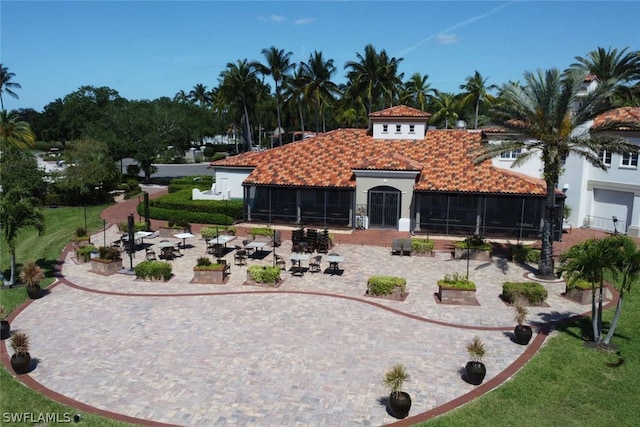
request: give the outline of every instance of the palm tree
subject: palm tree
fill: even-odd
[[[2,95],[2,93],[6,93],[16,99],[20,97],[12,90],[21,88],[21,84],[11,81],[14,76],[15,78],[15,73],[9,72],[7,67],[0,63],[0,108],[4,111],[4,105]]]
[[[324,60],[322,52],[314,51],[310,56],[308,62],[300,64],[302,77],[305,84],[304,95],[313,101],[315,106],[316,126],[316,131],[320,133],[320,116],[323,105],[333,101],[335,95],[339,93],[339,89],[336,83],[330,80],[332,76],[336,71],[333,59]]]
[[[606,271],[615,263],[619,253],[619,244],[617,240],[611,237],[603,239],[590,239],[575,245],[570,248],[560,256],[561,268],[560,272],[564,273],[567,281],[567,286],[570,287],[578,280],[585,280],[591,283],[592,287],[592,329],[594,342],[599,342],[601,339],[602,321],[602,308],[604,293],[604,276]],[[596,306],[596,291],[597,287],[599,290],[598,304]]]
[[[414,73],[409,80],[404,83],[404,90],[401,97],[401,101],[406,104],[418,108],[423,111],[426,111],[426,107],[430,97],[429,93],[435,94],[435,89],[430,89],[430,83],[427,82],[429,75],[425,74],[424,76],[419,73]]]
[[[196,84],[193,88],[188,95],[188,99],[193,103],[199,104],[201,108],[205,108],[212,103],[211,102],[208,91],[206,86],[202,84]]]
[[[628,47],[619,51],[615,48],[606,50],[600,46],[597,50],[589,52],[586,57],[575,57],[577,62],[570,65],[571,70],[585,71],[589,73],[597,76],[599,80],[603,82],[611,80],[618,83],[623,83],[634,80],[640,79],[640,51],[627,52]]]
[[[466,77],[466,83],[460,86],[460,88],[466,91],[462,99],[462,105],[466,105],[472,102],[475,104],[475,122],[474,129],[478,129],[478,124],[479,108],[481,103],[487,101],[491,101],[492,97],[488,92],[491,90],[497,89],[497,85],[493,85],[486,86],[488,78],[484,80],[478,71],[475,71],[474,75]]]
[[[35,135],[31,129],[30,125],[26,122],[21,120],[19,115],[12,112],[8,113],[6,110],[0,111],[0,144],[8,146],[16,146],[23,149],[35,145]]]
[[[189,95],[183,90],[181,90],[175,94],[173,100],[177,102],[184,103],[188,102],[189,100]]]
[[[587,138],[575,131],[581,125],[613,107],[606,100],[611,98],[612,85],[602,84],[584,99],[581,105],[574,110],[576,98],[584,78],[584,74],[572,73],[561,74],[556,68],[544,72],[540,70],[536,73],[528,72],[524,74],[525,85],[509,83],[503,86],[500,92],[501,102],[495,106],[493,111],[505,127],[514,131],[520,136],[505,140],[498,144],[486,144],[474,151],[476,164],[497,156],[506,151],[521,150],[521,156],[513,163],[513,167],[521,165],[533,156],[539,154],[543,165],[543,175],[546,185],[546,199],[543,223],[541,256],[538,275],[543,278],[554,278],[553,239],[555,216],[556,186],[561,172],[563,159],[571,153],[581,157],[594,166],[607,170],[597,155],[602,148],[612,153],[637,152],[639,148],[621,137],[610,135],[603,131],[613,130],[622,126],[620,122],[608,121],[606,127],[599,128],[602,132],[592,133]]]
[[[620,293],[616,307],[615,313],[607,334],[603,341],[604,344],[609,344],[615,332],[619,320],[625,293],[630,292],[631,288],[634,283],[640,283],[640,250],[635,242],[627,236],[621,235],[614,237],[619,241],[620,247],[620,251],[617,255],[612,265],[614,266],[614,282],[618,287]]]
[[[250,100],[254,98],[259,84],[256,74],[255,68],[245,59],[239,60],[235,63],[227,63],[227,68],[220,73],[220,77],[221,82],[220,89],[224,98],[231,103],[235,103],[241,107],[242,111],[241,121],[245,140],[246,149],[251,150],[253,146],[249,113],[249,106]]]
[[[265,57],[267,64],[265,65],[257,63],[257,70],[264,75],[271,75],[275,83],[276,106],[277,114],[277,125],[279,130],[282,129],[280,110],[280,83],[294,66],[294,64],[290,63],[290,58],[293,52],[286,52],[281,49],[277,49],[273,46],[268,49],[262,49],[262,53]],[[279,131],[279,145],[282,146],[282,132]],[[273,138],[271,141],[271,148],[273,148]]]
[[[304,126],[304,121],[303,106],[305,86],[305,77],[302,68],[302,63],[290,76],[285,76],[283,81],[284,91],[284,102],[292,105],[291,110],[294,105],[299,115],[301,133],[304,134],[305,127]]]
[[[16,243],[18,232],[22,229],[28,227],[33,227],[37,229],[40,235],[44,230],[44,216],[40,210],[36,208],[38,200],[32,197],[24,190],[20,186],[9,189],[4,189],[0,196],[0,217],[3,220],[0,224],[0,228],[9,248],[10,255],[11,273],[9,281],[3,280],[4,284],[9,286],[13,285],[15,281],[16,259]]]
[[[389,57],[385,50],[382,50],[378,56],[379,78],[378,78],[380,87],[384,97],[385,94],[388,99],[388,105],[384,105],[384,98],[383,101],[383,108],[393,106],[395,100],[399,99],[399,95],[402,89],[404,73],[398,74],[398,65],[404,60],[401,58]]]
[[[449,129],[449,123],[458,120],[459,116],[460,105],[456,100],[454,95],[450,93],[435,91],[435,96],[433,99],[434,113],[429,121],[434,124],[444,121],[445,129]]]

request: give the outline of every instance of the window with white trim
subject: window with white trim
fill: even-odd
[[[639,156],[638,153],[625,153],[622,155],[621,162],[621,166],[624,167],[632,167],[637,168],[638,166],[638,160]]]
[[[509,160],[513,160],[517,159],[520,155],[521,153],[521,149],[518,149],[510,151],[505,151],[500,154],[500,158],[503,159]]]
[[[401,125],[397,124],[395,127],[395,131],[396,133],[400,133],[401,131]]]
[[[383,124],[382,127],[382,132],[384,133],[388,133],[388,124]]]
[[[410,126],[409,124],[409,133],[415,133],[415,125],[411,124]]]
[[[599,155],[600,160],[607,166],[611,166],[612,158],[612,153],[605,150],[600,150]]]

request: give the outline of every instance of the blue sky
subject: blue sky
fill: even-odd
[[[0,56],[2,64],[15,74],[14,80],[23,86],[17,90],[19,101],[4,95],[6,109],[31,108],[41,111],[45,105],[86,85],[111,87],[128,99],[153,99],[163,96],[173,97],[180,89],[187,91],[200,82],[210,88],[217,86],[219,75],[227,63],[243,59],[265,61],[260,51],[271,46],[293,52],[292,62],[306,61],[314,50],[322,51],[325,57],[334,59],[337,70],[333,81],[344,83],[344,64],[364,52],[365,45],[371,44],[379,51],[383,49],[391,56],[403,58],[399,70],[405,73],[405,80],[416,71],[428,75],[431,87],[442,91],[459,92],[459,86],[477,70],[493,85],[521,79],[523,72],[556,67],[564,70],[574,59],[600,47],[640,49],[640,1],[509,1],[505,2],[467,1],[201,1],[194,2],[110,1],[21,1],[3,0],[0,6]]]

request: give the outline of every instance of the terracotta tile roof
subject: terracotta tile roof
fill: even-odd
[[[599,80],[596,74],[588,74],[584,79],[585,82],[590,82]]]
[[[606,124],[612,122],[620,122],[624,123],[635,124],[635,130],[637,130],[640,125],[640,107],[624,107],[611,110],[596,117],[592,126],[591,129],[593,131]],[[622,127],[618,130],[630,130],[634,128],[634,126],[627,127]]]
[[[478,146],[482,136],[481,132],[464,130],[430,130],[423,140],[375,140],[362,129],[339,129],[312,138],[262,152],[244,154],[211,163],[213,167],[230,167],[251,166],[256,167],[245,180],[244,184],[309,187],[355,188],[356,183],[353,169],[363,168],[367,169],[422,170],[414,187],[417,191],[523,194],[544,195],[546,186],[543,181],[493,167],[491,160],[475,166],[467,153],[470,148]]]
[[[407,118],[429,118],[431,114],[415,108],[409,107],[405,105],[398,105],[400,106],[395,106],[369,114],[369,117],[376,118],[398,117]]]

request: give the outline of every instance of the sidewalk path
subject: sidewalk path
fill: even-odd
[[[490,263],[470,261],[470,278],[477,284],[479,306],[452,306],[439,304],[434,297],[437,280],[450,272],[464,273],[467,261],[453,260],[447,252],[438,252],[434,258],[391,256],[388,247],[390,232],[377,238],[375,230],[365,230],[377,245],[365,245],[347,237],[363,233],[337,234],[335,251],[345,256],[342,276],[318,273],[295,277],[283,271],[283,282],[279,288],[264,288],[245,285],[246,267],[234,265],[226,285],[199,285],[190,283],[197,258],[205,255],[205,243],[199,238],[190,239],[182,257],[172,261],[174,276],[166,283],[138,281],[130,275],[101,276],[91,272],[89,264],[78,264],[70,247],[61,255],[60,278],[44,297],[24,305],[10,316],[13,331],[28,331],[37,367],[19,380],[57,401],[111,418],[148,425],[283,426],[410,425],[448,411],[500,385],[528,361],[543,344],[550,323],[582,313],[588,309],[563,298],[563,282],[543,283],[549,292],[548,307],[531,307],[530,320],[540,331],[528,347],[512,343],[513,310],[498,298],[503,281],[522,281],[529,270],[497,257]],[[399,421],[388,415],[383,403],[389,393],[382,385],[383,373],[396,363],[405,363],[412,379],[404,388],[412,397],[411,418]],[[407,278],[409,296],[404,302],[365,297],[366,278],[374,274],[391,274]],[[481,386],[472,386],[461,379],[461,369],[467,361],[465,345],[474,336],[480,336],[487,345],[487,378]],[[113,205],[101,214],[111,224],[124,220],[138,199]],[[283,237],[283,245],[275,251],[288,259],[292,243]],[[271,265],[274,252],[262,259],[250,260],[249,264]],[[11,370],[4,340],[0,348],[3,363]],[[117,238],[116,226],[105,230],[108,242]],[[144,258],[140,250],[132,261],[134,265]],[[613,304],[616,295],[608,294],[608,303]],[[233,252],[225,256],[233,264]],[[102,232],[93,237],[101,242]],[[156,246],[158,238],[147,242]]]

